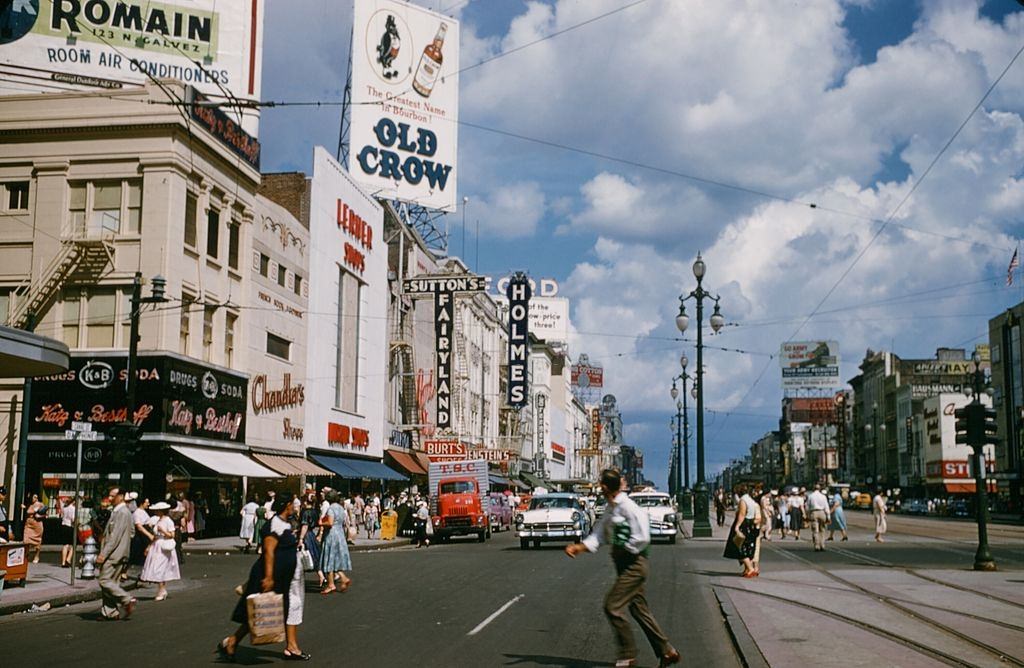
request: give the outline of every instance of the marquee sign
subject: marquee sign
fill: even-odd
[[[516,410],[520,410],[528,403],[528,371],[527,367],[529,351],[529,304],[532,293],[527,277],[521,272],[516,272],[509,282],[505,293],[509,304],[508,331],[508,364],[507,403]]]
[[[466,275],[439,276],[424,276],[403,280],[403,293],[415,297],[433,296],[435,331],[436,426],[438,430],[451,429],[451,400],[452,356],[454,352],[454,310],[455,294],[465,292],[480,292],[486,289],[486,280],[484,276]]]

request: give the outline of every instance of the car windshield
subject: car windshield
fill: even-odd
[[[440,494],[450,494],[471,493],[475,493],[475,484],[471,481],[454,481],[452,482],[442,483],[440,486]]]
[[[640,496],[638,497],[634,497],[634,501],[641,507],[653,507],[666,506],[670,505],[669,498],[666,496]]]
[[[565,497],[536,497],[531,500],[530,510],[539,509],[568,508],[574,508],[573,499]]]

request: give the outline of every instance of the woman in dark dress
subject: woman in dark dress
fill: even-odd
[[[298,559],[298,539],[289,521],[294,511],[293,498],[283,494],[274,499],[271,509],[274,515],[262,528],[261,541],[262,553],[251,568],[247,582],[232,615],[232,620],[240,624],[237,630],[218,644],[217,650],[221,657],[233,662],[238,643],[249,633],[247,603],[247,597],[252,594],[272,591],[283,595],[283,603],[286,622],[286,647],[284,655],[285,660],[309,660],[310,656],[299,648],[297,638],[297,628],[302,616],[302,571]],[[299,587],[294,586],[297,578],[299,582]]]
[[[325,581],[325,576],[320,568],[321,554],[321,548],[317,536],[320,521],[319,510],[315,503],[315,497],[308,495],[303,504],[300,520],[300,542],[303,548],[311,554],[314,566],[319,578],[318,588],[322,589]]]
[[[749,495],[747,485],[741,484],[734,486],[734,492],[740,496],[740,501],[737,508],[734,521],[728,536],[723,556],[730,559],[735,559],[740,562],[743,567],[743,577],[757,577],[760,571],[754,563],[757,547],[757,541],[759,536],[760,510],[759,504]],[[743,535],[742,542],[737,539],[737,534]]]

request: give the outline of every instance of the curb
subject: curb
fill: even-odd
[[[183,552],[187,555],[201,555],[208,554],[242,556],[256,556],[255,549],[246,554],[240,546],[233,547],[229,549],[223,548],[206,548],[186,545],[183,548]],[[349,552],[358,552],[383,551],[406,546],[412,544],[412,539],[408,538],[397,538],[385,543],[374,545],[348,545]]]
[[[728,594],[713,585],[712,590],[719,604],[722,616],[741,662],[745,668],[769,668],[769,665],[760,650],[742,619]]]
[[[51,610],[68,605],[98,600],[101,598],[101,591],[97,588],[91,588],[87,590],[57,595],[39,600],[33,600],[4,604],[0,597],[0,617],[24,612],[31,609],[33,605],[41,605],[49,603]],[[129,582],[122,586],[127,591],[134,591],[138,586],[138,582]]]

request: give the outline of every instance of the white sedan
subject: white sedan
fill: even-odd
[[[678,518],[676,510],[669,495],[664,493],[654,492],[638,492],[630,494],[630,498],[648,513],[652,541],[657,538],[667,538],[670,543],[674,544],[677,540],[678,530]]]
[[[542,541],[569,541],[578,542],[588,535],[591,528],[589,516],[577,495],[568,493],[551,493],[532,497],[528,510],[518,513],[515,518],[516,532],[522,549],[527,549],[532,541],[534,547],[539,547]]]

